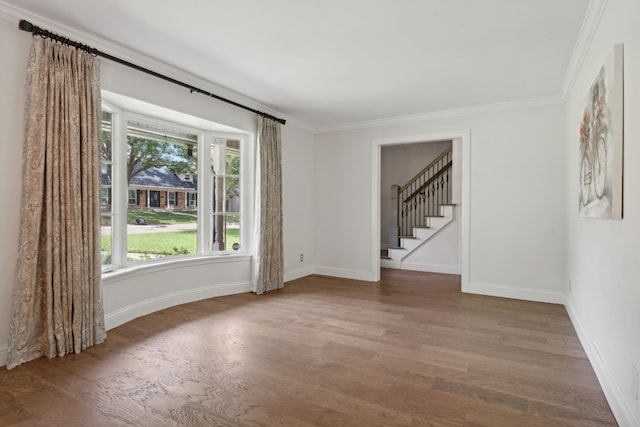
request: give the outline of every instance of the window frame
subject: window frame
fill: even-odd
[[[127,192],[128,196],[127,195],[128,203],[127,201],[128,206],[139,206],[140,202],[140,197],[139,190],[137,189],[129,189],[129,187]],[[134,191],[134,195],[133,199],[131,197],[130,193]],[[131,203],[132,200],[135,200],[134,201],[134,203]]]
[[[177,204],[177,191],[168,191],[167,189],[166,194],[166,206],[176,208]]]
[[[103,274],[133,267],[148,265],[158,265],[182,259],[191,259],[235,255],[248,256],[251,252],[251,246],[253,207],[253,169],[255,164],[253,143],[254,135],[248,132],[222,132],[195,126],[182,124],[180,119],[173,121],[161,119],[122,107],[117,106],[103,99],[102,104],[103,110],[111,113],[112,150],[111,217],[111,265],[103,265]],[[212,231],[210,220],[213,213],[211,207],[211,187],[208,179],[198,179],[198,188],[195,196],[198,218],[197,251],[193,254],[172,256],[164,258],[131,262],[127,260],[127,210],[129,206],[129,189],[125,167],[127,156],[127,129],[130,122],[142,123],[169,131],[185,132],[197,135],[198,139],[197,174],[201,177],[208,177],[210,169],[210,142],[215,138],[231,139],[240,141],[240,177],[241,193],[240,204],[241,216],[240,249],[236,251],[230,248],[222,252],[213,250],[209,237]],[[180,190],[174,190],[176,207]],[[176,112],[182,119],[183,113]],[[184,201],[188,205],[187,194]],[[218,124],[210,122],[213,126]]]

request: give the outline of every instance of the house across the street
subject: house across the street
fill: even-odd
[[[128,188],[128,203],[129,209],[145,209],[149,208],[191,210],[197,210],[197,174],[181,173],[173,173],[166,166],[149,168],[136,174],[131,178]],[[108,207],[111,203],[111,181],[110,174],[102,173],[102,186],[101,204]]]

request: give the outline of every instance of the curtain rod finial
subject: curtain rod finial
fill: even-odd
[[[28,21],[21,19],[19,22],[19,29],[24,31],[31,32],[33,31],[34,27],[34,25]]]

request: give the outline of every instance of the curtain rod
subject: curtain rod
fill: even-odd
[[[92,47],[69,39],[36,26],[25,20],[19,20],[19,29],[25,31],[33,33],[34,36],[38,35],[44,38],[49,38],[85,51],[93,55],[103,57],[112,61],[151,75],[185,88],[189,89],[191,93],[199,93],[216,99],[242,109],[252,112],[256,114],[276,121],[284,125],[286,120],[252,108],[212,93],[175,79],[106,53]]]

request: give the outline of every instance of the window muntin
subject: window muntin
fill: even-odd
[[[108,173],[114,176],[110,195],[115,223],[112,229],[113,237],[104,232],[103,245],[113,242],[111,264],[103,264],[103,271],[109,271],[133,264],[162,262],[166,258],[208,255],[224,252],[243,253],[248,247],[246,242],[240,242],[240,178],[239,173],[240,147],[248,143],[248,134],[226,132],[217,138],[214,132],[187,127],[177,122],[153,119],[109,105],[105,107],[113,119],[113,151]],[[219,171],[226,172],[228,165],[236,168],[231,177],[219,172],[218,178],[224,179],[224,187],[231,185],[229,192],[225,187],[223,209],[211,215],[208,206],[212,206],[213,189],[210,180],[199,180],[199,175],[210,172],[212,140],[218,141],[217,147],[222,147],[224,167]],[[190,233],[187,246],[182,239],[170,239],[171,245],[156,242],[146,246],[140,244],[140,239],[161,237],[150,232],[154,229],[176,228]],[[148,180],[140,180],[140,175],[146,172],[153,177],[163,167],[173,174],[173,188],[160,185],[151,186]],[[221,216],[225,239],[228,243],[225,247],[213,250],[213,232],[212,217]],[[169,213],[179,214],[181,221],[170,224],[164,223]],[[243,192],[246,197],[253,193],[250,189]],[[142,168],[151,164],[152,168]],[[139,153],[146,153],[146,158]]]

